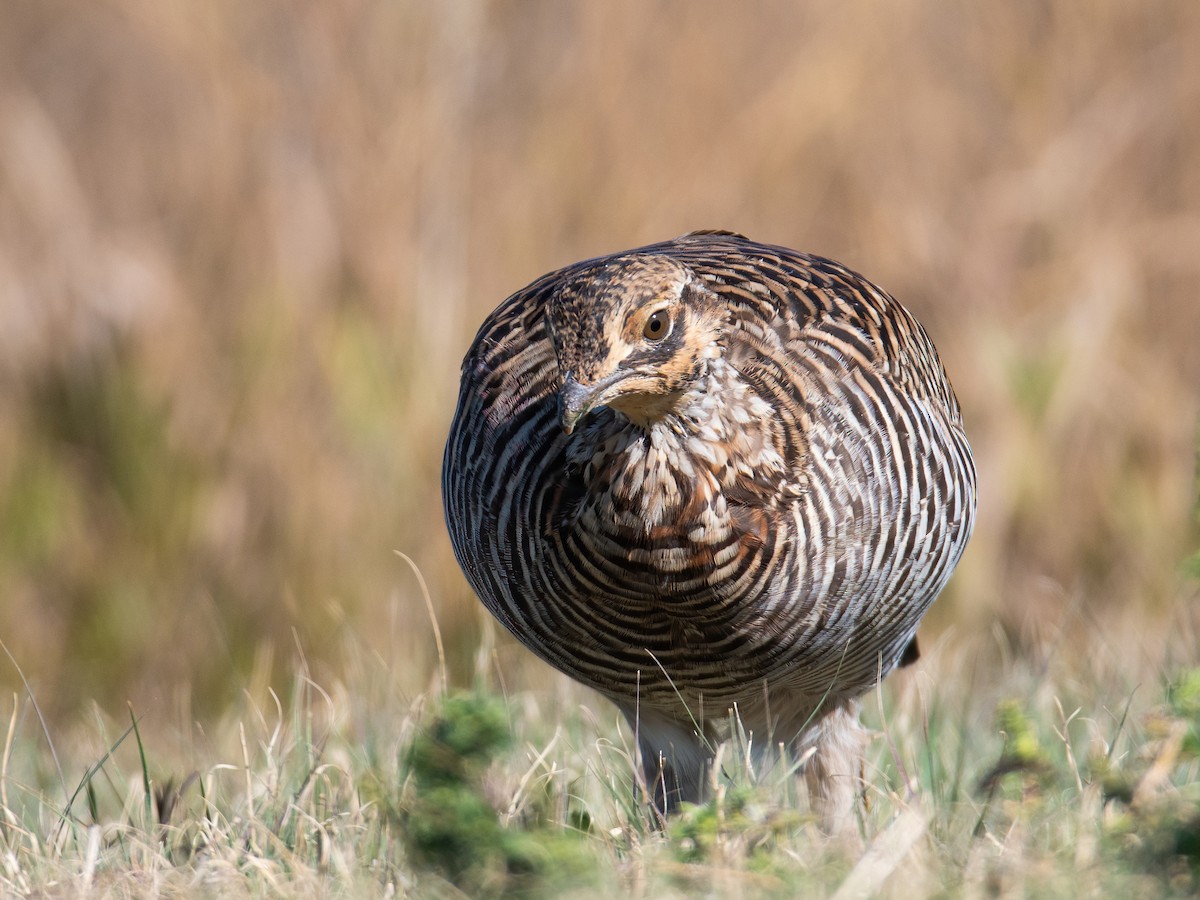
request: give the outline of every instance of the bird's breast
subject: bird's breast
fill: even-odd
[[[725,492],[738,472],[725,447],[714,446],[697,453],[697,443],[704,440],[680,425],[644,429],[613,418],[611,430],[586,437],[569,455],[574,488],[563,493],[577,498],[569,514],[560,519],[554,543],[578,554],[581,566],[607,575],[600,587],[617,602],[671,610],[693,607],[699,617],[720,608],[723,597],[754,555],[762,551],[764,522],[731,504]]]

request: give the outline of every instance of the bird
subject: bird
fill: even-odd
[[[552,667],[608,697],[628,719],[640,751],[642,787],[662,815],[706,798],[715,751],[737,718],[760,760],[785,754],[803,773],[811,807],[826,831],[842,835],[855,830],[868,734],[860,720],[861,698],[892,670],[917,658],[916,627],[955,569],[971,535],[976,509],[976,473],[957,399],[928,333],[894,297],[852,270],[827,258],[757,242],[731,231],[698,231],[667,241],[583,261],[551,272],[505,299],[483,322],[462,363],[460,391],[443,458],[443,509],[457,561],[481,602],[517,640]]]

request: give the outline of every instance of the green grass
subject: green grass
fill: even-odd
[[[124,724],[96,717],[95,729],[107,751],[85,760],[54,741],[66,777],[59,779],[28,697],[16,701],[8,730],[0,788],[0,891],[16,894],[122,896],[160,895],[489,896],[503,895],[782,896],[956,896],[967,894],[1186,896],[1200,887],[1200,669],[1129,687],[1135,672],[1055,661],[1008,660],[977,645],[952,652],[943,647],[866,699],[867,721],[877,732],[867,763],[865,850],[827,840],[808,813],[799,780],[783,767],[755,772],[746,749],[754,737],[740,732],[722,747],[712,800],[686,809],[660,827],[637,796],[629,739],[614,710],[582,689],[557,680],[548,691],[500,692],[487,688],[389,700],[385,665],[363,660],[362,683],[317,687],[299,659],[289,707],[267,689],[260,704],[250,696],[190,748],[198,767],[186,769],[178,747],[162,750],[146,742],[134,709]]]

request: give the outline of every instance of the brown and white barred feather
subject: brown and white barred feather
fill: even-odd
[[[460,396],[444,456],[444,510],[458,561],[484,604],[522,643],[554,667],[611,698],[633,723],[660,805],[701,798],[712,751],[734,707],[759,749],[786,745],[796,757],[815,747],[806,769],[811,797],[832,830],[851,822],[862,748],[856,701],[905,656],[921,618],[950,576],[969,539],[975,510],[975,473],[957,402],[933,345],[918,322],[888,294],[836,262],[722,233],[698,234],[576,264],[547,275],[505,300],[483,324],[463,364]]]

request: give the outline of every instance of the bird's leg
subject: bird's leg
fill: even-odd
[[[630,710],[623,710],[637,736],[645,785],[655,809],[664,816],[676,811],[681,802],[698,803],[703,799],[708,779],[711,754],[704,742],[690,726],[667,718]]]
[[[869,732],[860,723],[858,701],[851,701],[834,709],[818,723],[815,739],[811,744],[815,751],[805,766],[805,776],[812,808],[820,818],[823,828],[834,837],[857,839],[856,812],[863,788],[863,757]]]

